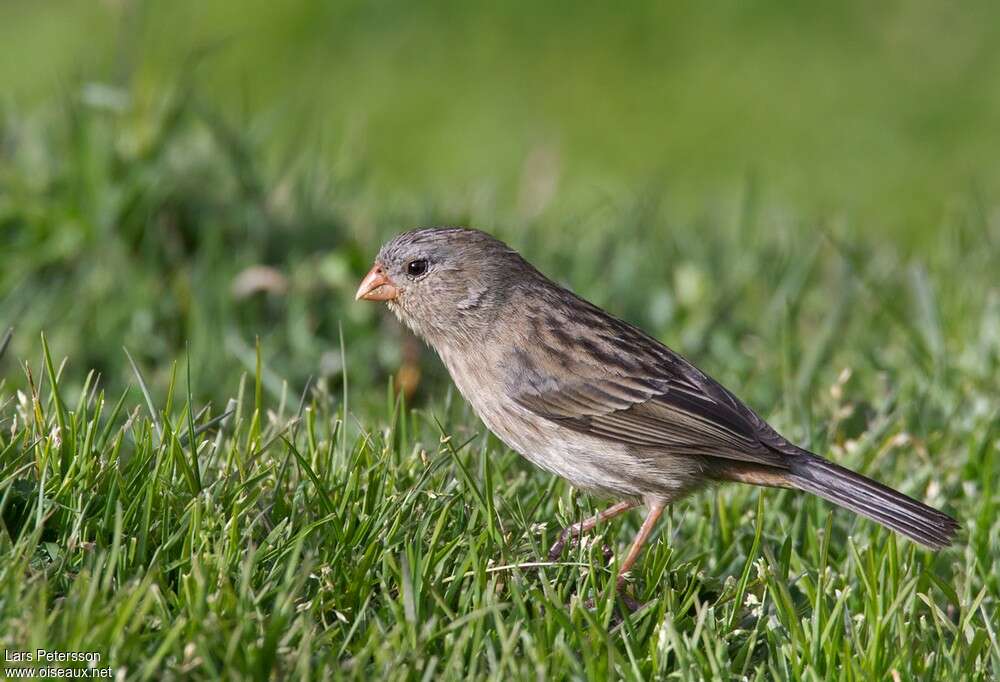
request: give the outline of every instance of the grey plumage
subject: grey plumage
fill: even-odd
[[[381,248],[375,268],[390,286],[391,295],[359,296],[386,300],[396,316],[436,350],[463,396],[486,424],[505,443],[537,465],[568,480],[574,486],[613,498],[643,502],[655,510],[714,481],[734,481],[804,490],[874,520],[931,548],[950,545],[959,525],[949,516],[790,443],[729,391],[651,336],[589,303],[544,276],[507,245],[480,231],[449,228],[418,230],[402,234]]]

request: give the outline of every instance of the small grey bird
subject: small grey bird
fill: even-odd
[[[385,302],[400,320],[436,350],[461,393],[489,429],[514,450],[541,468],[564,478],[579,489],[619,501],[600,514],[564,529],[549,554],[555,561],[567,541],[599,523],[644,503],[647,515],[619,570],[617,585],[623,587],[622,575],[631,568],[667,504],[714,482],[731,481],[806,491],[875,521],[935,550],[950,545],[959,526],[954,519],[901,493],[790,443],[729,391],[654,338],[584,300],[547,278],[507,245],[485,233],[471,229],[437,228],[405,232],[383,246],[355,298]]]

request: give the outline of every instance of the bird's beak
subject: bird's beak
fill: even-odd
[[[399,290],[387,275],[382,265],[377,261],[362,281],[356,293],[355,300],[384,301],[393,300],[397,298]]]

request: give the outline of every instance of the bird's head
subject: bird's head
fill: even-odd
[[[514,250],[488,234],[476,230],[456,228],[430,228],[411,231],[397,236],[382,247],[373,266],[361,283],[355,298],[373,301],[384,301],[403,323],[435,347],[481,340],[516,286],[534,271]]]

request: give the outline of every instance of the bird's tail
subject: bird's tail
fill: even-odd
[[[809,492],[879,523],[929,548],[938,549],[951,545],[960,526],[956,520],[941,512],[873,480],[803,450],[800,455],[789,459],[790,469],[785,475],[787,485]]]

